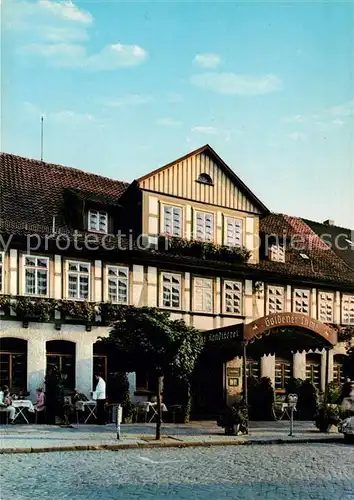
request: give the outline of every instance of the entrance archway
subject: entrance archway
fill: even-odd
[[[267,315],[248,324],[237,324],[205,332],[204,337],[206,349],[210,352],[224,353],[224,361],[230,360],[237,356],[242,357],[242,391],[246,404],[248,399],[247,388],[247,357],[255,358],[269,354],[276,354],[283,359],[289,359],[295,352],[306,352],[325,349],[326,353],[325,380],[325,401],[328,394],[329,366],[329,351],[337,342],[337,333],[332,327],[301,313],[280,313]],[[290,366],[286,369],[284,362],[284,366],[278,366],[283,371],[278,373],[279,384],[283,385],[287,376],[291,374],[292,370]]]

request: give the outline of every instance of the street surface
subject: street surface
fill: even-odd
[[[12,454],[0,456],[1,500],[25,500],[30,499],[69,500],[157,499],[191,500],[220,499],[289,499],[354,500],[354,445],[312,443],[307,444],[232,446],[203,448],[122,450],[117,452],[110,451],[37,453],[33,454]]]

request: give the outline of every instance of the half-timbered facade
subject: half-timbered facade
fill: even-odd
[[[42,384],[47,367],[54,365],[67,375],[66,386],[88,393],[92,390],[93,371],[109,373],[106,353],[100,350],[97,339],[108,334],[110,309],[115,304],[157,306],[203,331],[251,322],[270,314],[288,312],[299,313],[336,327],[342,336],[330,355],[330,379],[342,380],[341,358],[345,353],[354,323],[354,244],[349,230],[343,230],[348,241],[345,256],[329,247],[329,242],[321,238],[321,225],[284,215],[272,214],[210,146],[205,146],[129,184],[116,181],[70,168],[6,154],[1,154],[0,245],[0,347],[1,381],[14,388],[28,388],[33,395],[35,387]],[[248,374],[270,377],[277,390],[283,390],[289,377],[309,378],[320,388],[324,386],[324,352],[294,352],[286,360],[275,352],[247,361]],[[211,377],[217,377],[223,397],[231,397],[241,390],[240,358],[224,361]],[[147,397],[152,387],[147,373],[130,374],[132,392]]]

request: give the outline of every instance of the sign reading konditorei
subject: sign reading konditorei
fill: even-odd
[[[261,318],[245,326],[244,335],[244,339],[247,341],[251,341],[261,337],[263,333],[273,328],[280,327],[300,327],[314,332],[323,337],[329,344],[334,345],[337,343],[337,334],[335,330],[329,326],[309,316],[299,313],[279,313],[277,314],[271,314]]]
[[[218,330],[213,330],[209,332],[205,332],[204,336],[205,342],[210,343],[218,343],[226,341],[235,340],[243,341],[243,332],[244,324],[238,324],[231,329],[227,329],[223,330],[222,328]]]

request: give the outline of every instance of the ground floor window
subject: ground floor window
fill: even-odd
[[[96,373],[97,374],[101,375],[104,380],[107,381],[108,372],[107,363],[107,355],[95,355],[94,353],[93,360],[93,376],[95,377]],[[94,380],[94,387],[96,383],[97,385],[97,380]]]
[[[9,338],[2,338],[0,341],[0,381],[1,385],[7,385],[12,393],[16,393],[22,391],[27,392],[27,341],[21,339]]]
[[[343,355],[335,355],[334,357],[333,372],[333,381],[337,384],[342,386],[345,382],[345,377],[343,371]]]
[[[275,389],[279,391],[285,390],[287,385],[289,381],[292,376],[292,361],[287,359],[276,358],[275,365]]]
[[[47,351],[47,371],[51,368],[56,368],[62,375],[64,389],[73,390],[75,387],[75,343],[67,341],[49,341],[46,343]]]
[[[306,356],[306,380],[310,381],[315,387],[320,388],[321,384],[321,354],[310,354]]]
[[[141,370],[143,371],[137,371],[136,374],[136,391],[147,392],[155,393],[157,389],[157,380],[155,375],[154,377],[151,373]]]
[[[260,362],[261,361],[249,358],[248,358],[246,362],[246,373],[247,377],[254,377],[258,379],[260,375]]]

